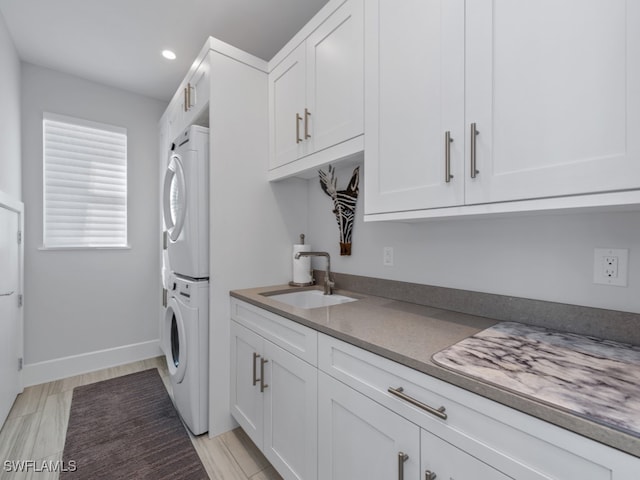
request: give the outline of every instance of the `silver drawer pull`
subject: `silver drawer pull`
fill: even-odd
[[[409,459],[408,455],[402,452],[398,452],[398,480],[404,480],[404,463]]]
[[[11,291],[6,293],[2,293],[1,292],[0,297],[3,296],[11,296],[14,292],[15,291]]]
[[[435,480],[437,476],[435,472],[432,472],[428,470],[426,470],[425,473],[425,480]]]
[[[264,382],[264,376],[265,378],[264,371],[264,367],[267,362],[269,361],[263,358],[259,361],[261,362],[260,367],[260,376],[261,374],[260,383],[260,392],[263,393],[266,388],[268,388],[269,385]]]
[[[449,184],[451,180],[454,176],[451,173],[451,144],[453,141],[453,137],[452,139],[450,131],[446,131],[445,134],[445,182]]]
[[[448,419],[447,418],[447,414],[443,412],[447,409],[443,406],[436,409],[421,402],[405,394],[402,387],[395,388],[389,387],[388,392],[402,399],[423,410],[444,420]]]
[[[257,376],[257,371],[256,360],[261,356],[255,352],[253,354],[253,386],[256,386],[257,384],[260,380]]]
[[[477,161],[476,138],[480,133],[477,129],[476,123],[471,123],[470,130],[470,166],[470,174],[471,178],[475,178],[480,173],[477,169]]]

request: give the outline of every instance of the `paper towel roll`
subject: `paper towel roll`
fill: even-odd
[[[296,260],[295,255],[299,252],[307,252],[311,251],[311,245],[305,244],[294,244],[292,251],[292,276],[294,284],[309,284],[312,282],[311,267],[311,257],[301,257]]]

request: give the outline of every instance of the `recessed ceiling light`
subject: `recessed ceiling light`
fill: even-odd
[[[173,51],[169,50],[163,50],[162,53],[163,57],[167,59],[172,60],[176,59],[176,55]]]

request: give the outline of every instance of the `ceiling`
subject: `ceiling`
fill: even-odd
[[[329,0],[0,0],[0,8],[21,60],[168,102],[208,37],[213,36],[268,61]],[[172,49],[177,55],[177,60],[165,60],[161,55],[162,49]]]

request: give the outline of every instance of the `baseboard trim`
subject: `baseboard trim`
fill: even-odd
[[[35,385],[107,368],[156,357],[162,355],[159,340],[144,342],[71,356],[30,364],[25,364],[22,373],[22,383],[24,387]]]

